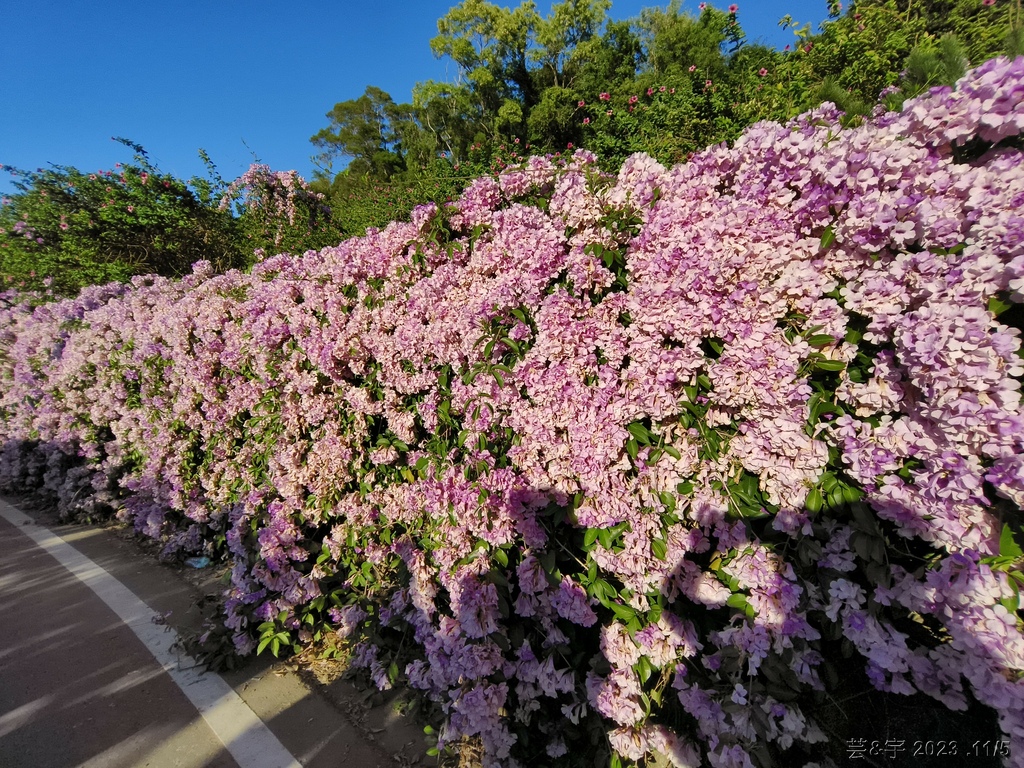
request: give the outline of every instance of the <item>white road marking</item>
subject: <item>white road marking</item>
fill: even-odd
[[[172,648],[179,638],[174,630],[157,622],[158,614],[108,572],[44,527],[40,526],[19,510],[0,500],[0,515],[54,558],[65,568],[86,585],[110,607],[143,643],[195,707],[241,768],[303,768],[300,764],[249,707],[221,677],[213,673],[200,674],[196,661]]]

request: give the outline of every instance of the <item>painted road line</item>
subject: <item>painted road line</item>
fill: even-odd
[[[195,661],[183,653],[172,649],[178,640],[177,632],[162,623],[161,617],[107,571],[16,508],[0,500],[0,515],[92,590],[133,631],[194,706],[241,768],[303,768],[269,729],[219,675],[212,673],[201,674]]]

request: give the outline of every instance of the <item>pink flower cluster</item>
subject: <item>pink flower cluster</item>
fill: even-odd
[[[670,170],[639,154],[608,178],[582,150],[562,159],[534,158],[500,176],[480,178],[450,207],[424,206],[403,222],[318,252],[267,257],[248,273],[213,274],[203,262],[180,282],[147,276],[55,303],[5,293],[0,311],[0,488],[47,488],[67,514],[109,508],[174,554],[203,551],[228,557],[234,567],[224,620],[240,652],[253,651],[263,622],[278,624],[302,642],[323,625],[356,643],[355,659],[383,687],[399,676],[440,702],[448,717],[442,744],[468,734],[483,741],[487,765],[522,765],[527,754],[566,755],[587,717],[603,718],[611,748],[631,760],[658,752],[674,765],[747,766],[757,745],[821,756],[826,736],[794,691],[825,691],[824,635],[844,632],[875,688],[896,693],[924,692],[953,709],[963,709],[967,692],[997,713],[1014,755],[1024,754],[1024,637],[1002,520],[1018,517],[1024,500],[1024,426],[1019,308],[1024,292],[1024,161],[1012,142],[1024,126],[1024,59],[989,61],[950,90],[938,90],[854,129],[842,129],[831,104],[782,125],[757,123],[732,146],[715,146]],[[924,644],[896,628],[910,614],[940,629]],[[784,672],[792,682],[783,697],[773,685]]]
[[[225,190],[220,203],[221,210],[225,210],[234,202],[241,198],[244,205],[252,208],[267,210],[278,223],[278,229],[275,235],[275,244],[280,246],[283,236],[284,219],[294,226],[297,209],[296,204],[300,199],[316,203],[325,197],[320,193],[312,192],[299,174],[294,171],[274,171],[265,165],[253,163],[244,174],[230,184]],[[146,174],[142,174],[143,183],[146,183]]]

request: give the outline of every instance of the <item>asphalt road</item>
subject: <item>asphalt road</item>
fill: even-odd
[[[195,593],[165,565],[125,556],[125,544],[102,529],[89,526],[41,525],[0,499],[0,768],[136,768],[297,768],[369,768],[393,766],[423,753],[417,725],[387,717],[373,736],[353,726],[330,700],[292,675],[264,664],[225,676],[200,673],[192,660],[174,648],[174,619],[196,622]]]

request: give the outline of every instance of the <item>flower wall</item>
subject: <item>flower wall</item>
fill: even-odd
[[[566,160],[532,158],[520,168],[477,180],[451,208],[419,207],[411,220],[317,252],[265,259],[250,271],[214,276],[202,262],[182,281],[151,277],[85,290],[77,299],[37,306],[8,297],[0,322],[1,487],[49,489],[65,514],[109,508],[174,553],[222,552],[234,566],[223,619],[239,652],[298,647],[337,632],[381,688],[403,681],[441,702],[447,717],[439,747],[467,735],[481,738],[489,765],[573,764],[610,745],[614,762],[663,757],[675,766],[827,765],[830,738],[816,708],[852,667],[880,692],[925,694],[958,711],[979,704],[995,713],[1013,765],[1024,759],[1024,643],[1019,596],[1024,468],[1020,323],[1024,286],[1023,60],[998,59],[894,112],[846,130],[828,105],[789,124],[754,124],[733,147],[715,146],[670,170],[639,154],[608,178],[582,150]]]

